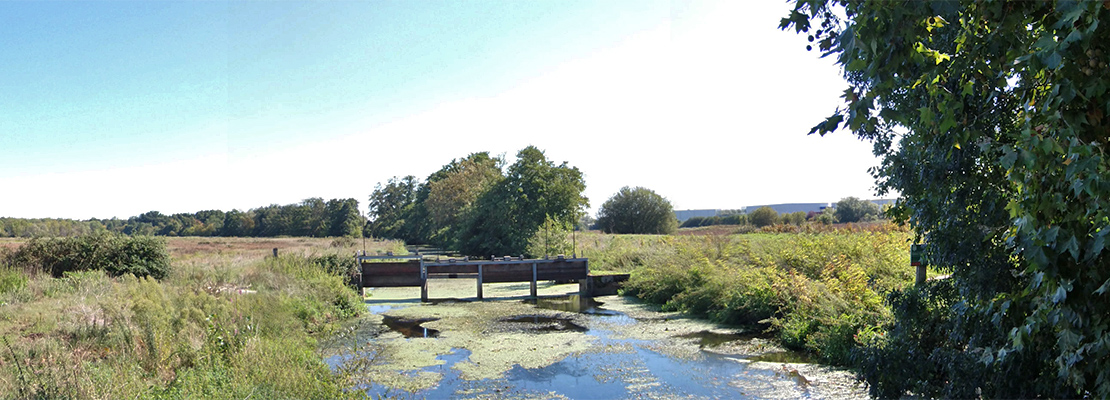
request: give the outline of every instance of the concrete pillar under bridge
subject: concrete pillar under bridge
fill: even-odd
[[[582,296],[592,297],[597,296],[614,295],[618,294],[619,289],[623,283],[629,279],[630,274],[614,274],[594,275],[590,274],[586,278],[579,281],[579,291]]]

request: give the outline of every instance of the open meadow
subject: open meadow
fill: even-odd
[[[370,253],[405,252],[402,242],[327,238],[154,238],[165,243],[163,254],[170,262],[163,277],[113,276],[103,270],[73,270],[53,275],[8,262],[0,272],[0,398],[329,398],[362,397],[364,393],[350,390],[352,377],[325,364],[320,347],[367,313],[365,301],[345,284],[352,254],[364,248]],[[623,292],[665,312],[678,312],[758,333],[792,349],[810,352],[826,363],[846,365],[852,349],[878,338],[892,317],[882,298],[890,291],[913,283],[913,270],[909,265],[908,232],[886,224],[865,227],[767,230],[737,235],[725,228],[672,235],[612,235],[580,231],[571,238],[578,255],[590,258],[591,271],[632,273]],[[11,261],[27,240],[0,240],[4,259]]]
[[[362,250],[362,240],[291,238],[265,239],[231,238],[166,238],[165,252],[170,256],[170,272],[163,278],[112,277],[100,270],[66,272],[60,277],[7,267],[0,274],[0,376],[0,398],[343,398],[346,384],[325,365],[317,353],[317,340],[338,330],[341,323],[362,313],[365,308],[357,294],[346,286],[346,279],[331,271],[335,260],[349,261],[356,248]],[[399,242],[366,241],[369,252],[404,250]],[[4,240],[5,249],[19,246],[20,240]],[[280,257],[272,258],[272,248],[278,248]]]

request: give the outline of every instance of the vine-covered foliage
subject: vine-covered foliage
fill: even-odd
[[[935,267],[952,272],[952,281],[892,296],[896,320],[886,340],[880,340],[860,359],[874,395],[899,396],[908,391],[930,396],[1045,397],[1110,396],[1110,265],[1105,240],[1110,231],[1110,105],[1110,5],[1102,1],[990,1],[899,2],[856,0],[799,0],[780,26],[806,34],[823,55],[836,57],[850,86],[843,94],[847,104],[810,132],[825,134],[842,127],[871,142],[883,165],[874,170],[881,193],[901,193],[903,199],[888,215],[911,225],[926,246],[926,256]]]

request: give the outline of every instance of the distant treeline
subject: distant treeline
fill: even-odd
[[[361,237],[367,220],[359,213],[359,203],[354,198],[325,200],[321,198],[309,198],[299,203],[284,205],[273,205],[242,211],[236,209],[226,212],[219,210],[207,210],[194,213],[163,214],[157,211],[152,211],[123,220],[118,218],[89,220],[0,218],[0,237],[75,236],[105,231],[133,235],[184,236],[227,236],[250,237],[295,236],[328,237]]]

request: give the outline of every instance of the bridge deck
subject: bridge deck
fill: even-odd
[[[358,257],[360,276],[356,277],[360,289],[366,287],[421,287],[421,300],[428,301],[427,280],[432,279],[468,278],[477,280],[477,298],[482,299],[482,284],[487,283],[518,282],[531,282],[531,296],[536,297],[536,283],[540,280],[581,281],[588,277],[588,258],[521,259],[517,258],[474,261],[464,260],[429,261],[413,256],[404,257]]]

